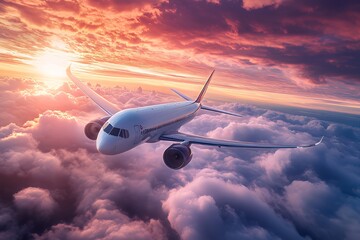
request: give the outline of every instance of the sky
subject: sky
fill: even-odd
[[[358,240],[360,235],[360,131],[359,16],[360,4],[356,1],[298,1],[286,0],[222,1],[212,0],[174,1],[140,0],[132,1],[100,0],[0,1],[0,239],[67,239],[71,240],[94,239],[254,239],[263,240],[296,239],[337,239]],[[211,71],[217,69],[204,100],[207,105],[242,114],[242,118],[203,112],[181,128],[182,132],[215,138],[278,144],[293,144],[313,142],[325,136],[322,144],[307,149],[253,150],[192,146],[193,160],[184,168],[177,171],[167,168],[162,159],[163,152],[172,144],[168,142],[141,145],[123,154],[112,156],[101,155],[96,151],[95,143],[84,136],[84,127],[88,122],[106,116],[99,108],[66,78],[65,69],[71,63],[74,74],[85,81],[100,94],[123,109],[181,100],[168,89],[175,88],[193,97],[197,95]]]
[[[166,92],[167,88],[173,86],[194,94],[214,68],[216,69],[215,80],[209,97],[219,100],[234,100],[254,103],[291,106],[340,112],[359,114],[360,63],[359,28],[359,5],[357,0],[338,1],[334,0],[302,1],[286,0],[224,1],[210,0],[206,1],[194,0],[169,1],[163,0],[140,0],[132,1],[110,0],[84,0],[14,1],[0,0],[0,7],[0,67],[1,75],[18,77],[24,75],[45,81],[50,86],[59,86],[65,79],[64,70],[71,61],[84,79],[106,83],[114,85],[119,84],[135,87],[142,84],[146,89]]]

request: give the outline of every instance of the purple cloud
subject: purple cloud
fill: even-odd
[[[6,116],[0,131],[0,216],[1,238],[27,238],[46,239],[53,238],[76,239],[216,239],[220,238],[231,239],[237,238],[250,239],[322,239],[330,237],[356,239],[358,235],[360,210],[356,207],[359,203],[358,149],[357,144],[360,138],[359,128],[318,120],[310,117],[287,114],[239,104],[226,104],[219,106],[225,109],[240,112],[242,118],[203,113],[181,129],[186,132],[230,139],[293,143],[318,139],[322,134],[326,136],[323,144],[311,149],[260,151],[237,149],[192,147],[194,158],[187,167],[179,171],[168,169],[162,161],[162,154],[170,143],[144,144],[126,153],[115,156],[104,156],[96,152],[94,143],[86,139],[82,133],[85,123],[103,114],[77,91],[64,84],[56,93],[50,92],[38,98],[47,101],[37,101],[37,108],[31,110],[24,108],[22,114],[9,113],[18,124],[7,122]],[[98,90],[122,106],[135,106],[166,101],[172,97],[160,94],[114,89],[98,86]],[[40,86],[30,81],[1,81],[0,88],[5,91],[25,86],[26,90],[7,94],[7,106],[14,106],[16,99],[22,99],[24,92],[32,92]],[[54,105],[52,110],[46,110],[47,103],[61,92],[63,105]],[[38,97],[29,94],[28,99],[37,99]]]
[[[51,196],[48,190],[39,188],[28,187],[28,188],[22,190],[14,194],[14,202],[15,206],[19,209],[19,212],[24,213],[30,215],[35,218],[39,217],[40,218],[49,218],[54,212],[57,207],[57,204]]]
[[[356,28],[354,20],[358,18],[356,12],[360,6],[356,1],[337,2],[319,1],[250,1],[221,1],[219,5],[204,1],[181,1],[173,0],[155,6],[162,14],[144,13],[139,19],[139,23],[147,27],[146,35],[159,37],[174,48],[194,50],[197,54],[208,53],[223,58],[227,57],[249,65],[275,66],[285,72],[290,72],[289,68],[294,69],[297,76],[290,76],[290,78],[301,78],[300,84],[309,80],[315,83],[323,83],[328,80],[344,81],[350,83],[359,82],[359,61],[358,34],[350,30]]]

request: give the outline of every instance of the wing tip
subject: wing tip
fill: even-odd
[[[312,144],[306,145],[297,146],[297,148],[307,148],[316,146],[322,143],[324,136],[322,136],[320,140],[317,142]]]
[[[72,75],[71,70],[72,63],[70,63],[66,69],[66,73],[69,77],[70,76]]]
[[[322,143],[324,136],[322,136],[320,140],[316,143],[315,142],[315,146],[320,145],[318,144]]]

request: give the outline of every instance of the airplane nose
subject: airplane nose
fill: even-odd
[[[96,147],[99,152],[106,155],[113,155],[117,154],[116,151],[116,146],[115,142],[111,141],[111,139],[106,139],[106,137],[101,137],[97,139],[96,143]]]

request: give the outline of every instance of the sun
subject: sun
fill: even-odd
[[[71,54],[67,52],[59,50],[51,49],[46,49],[34,59],[34,65],[40,74],[41,73],[43,76],[47,77],[56,78],[62,78],[66,76],[66,68],[71,62],[73,58]]]

